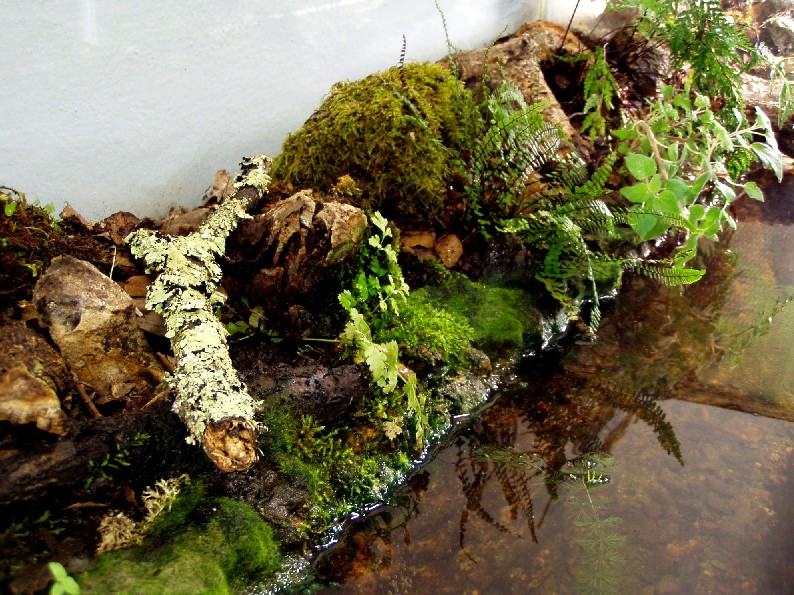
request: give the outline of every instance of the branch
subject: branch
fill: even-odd
[[[227,332],[214,315],[214,308],[226,298],[216,291],[222,278],[222,272],[217,260],[224,256],[226,238],[237,226],[239,219],[248,217],[246,210],[267,192],[271,161],[267,157],[259,156],[242,162],[242,171],[236,178],[234,195],[222,203],[196,231],[186,236],[161,236],[149,230],[137,230],[126,238],[135,257],[144,259],[148,272],[160,273],[147,292],[146,307],[164,316],[175,359],[175,368],[171,382],[176,394],[173,411],[178,414],[189,430],[188,443],[201,443],[209,458],[223,471],[247,470],[256,460],[257,424],[253,421],[254,411],[253,401],[231,362],[226,341]]]

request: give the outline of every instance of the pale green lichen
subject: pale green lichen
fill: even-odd
[[[160,273],[147,292],[146,307],[164,316],[168,337],[171,341],[175,359],[175,367],[172,382],[176,395],[173,409],[188,427],[188,443],[201,443],[209,423],[235,418],[244,420],[255,435],[256,429],[253,402],[231,362],[226,341],[227,332],[214,315],[214,307],[224,299],[217,289],[223,275],[218,260],[224,255],[226,239],[241,218],[249,217],[245,211],[252,199],[232,197],[223,202],[194,233],[182,237],[159,236],[148,230],[138,230],[126,238],[134,256],[144,259],[148,272]],[[243,162],[244,173],[238,177],[235,187],[252,186],[261,192],[268,182],[269,158],[258,157]]]
[[[143,520],[137,523],[128,517],[122,512],[110,512],[102,518],[98,531],[100,539],[97,549],[97,554],[140,545],[152,524],[160,514],[169,510],[175,499],[179,494],[182,486],[189,482],[189,477],[185,474],[175,478],[158,480],[154,486],[147,487],[141,495],[146,513]]]

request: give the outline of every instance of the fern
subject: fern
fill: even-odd
[[[617,94],[618,86],[606,60],[604,46],[597,46],[593,52],[591,62],[587,69],[584,80],[584,87],[585,105],[583,109],[585,115],[581,127],[582,133],[589,133],[591,140],[606,134],[606,121],[605,114],[613,109],[613,97]]]
[[[416,374],[402,375],[398,372],[399,349],[395,340],[384,343],[378,343],[373,340],[371,330],[364,317],[356,308],[349,308],[349,320],[341,336],[343,344],[353,347],[353,359],[355,363],[363,363],[367,365],[374,383],[386,394],[394,393],[398,386],[398,381],[402,380],[403,394],[406,400],[407,408],[411,413],[415,423],[416,448],[422,448],[426,429],[430,426],[426,411],[426,395],[418,390]],[[386,426],[385,430],[393,437],[398,433],[392,422],[392,426]]]

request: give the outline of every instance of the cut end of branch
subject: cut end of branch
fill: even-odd
[[[256,449],[257,445],[255,429],[249,421],[241,418],[228,418],[215,422],[210,422],[205,429],[202,440],[205,451],[216,466],[223,471],[229,472],[247,470],[257,461]]]

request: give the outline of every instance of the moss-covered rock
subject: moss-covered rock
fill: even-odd
[[[165,515],[142,546],[108,553],[100,557],[98,565],[92,570],[77,577],[83,593],[133,593],[138,594],[161,593],[232,593],[254,582],[271,576],[280,568],[281,558],[271,527],[247,504],[227,498],[219,498],[212,503],[208,520],[188,524],[200,515],[196,510],[204,493],[199,486],[190,490],[175,501],[172,512]]]
[[[479,116],[471,95],[451,73],[441,66],[423,63],[393,68],[358,81],[337,84],[314,115],[298,130],[285,140],[282,153],[274,160],[273,177],[300,187],[309,187],[327,192],[342,175],[353,176],[363,192],[356,205],[380,210],[390,219],[407,215],[426,221],[438,218],[446,195],[446,182],[452,171],[453,160],[459,158],[472,138]]]

